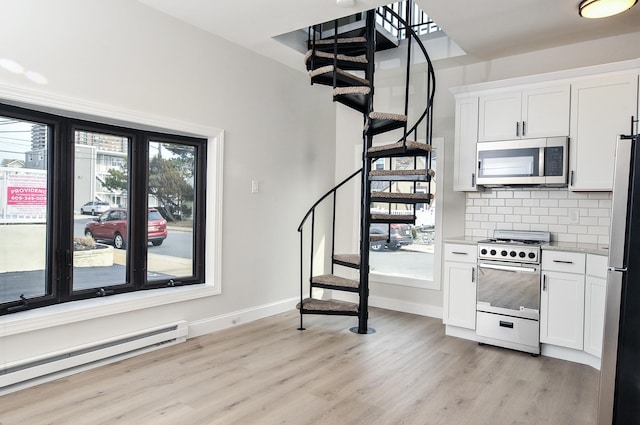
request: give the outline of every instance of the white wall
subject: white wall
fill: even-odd
[[[296,228],[305,211],[315,199],[332,186],[334,174],[335,108],[327,94],[310,86],[306,75],[166,16],[135,1],[125,0],[8,0],[3,2],[0,18],[1,55],[45,76],[49,84],[39,85],[18,74],[0,68],[0,86],[37,94],[40,100],[49,97],[145,114],[224,130],[224,206],[222,222],[222,293],[218,295],[102,317],[87,321],[7,336],[0,339],[0,364],[42,354],[133,328],[142,328],[159,321],[188,320],[191,335],[255,318],[258,307],[271,306],[270,312],[291,308],[299,287],[299,241]],[[0,318],[0,338],[9,320],[13,330],[18,320],[33,313],[21,313]],[[250,194],[251,178],[260,180],[260,193]],[[213,223],[209,223],[207,238],[216,238]],[[58,307],[46,310],[64,315],[64,307]],[[209,176],[209,187],[214,188],[213,171]],[[208,261],[212,261],[214,253],[208,252]]]

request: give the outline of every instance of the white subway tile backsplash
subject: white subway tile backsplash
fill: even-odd
[[[545,216],[549,215],[549,209],[547,208],[531,208],[531,213],[532,215],[541,216]]]
[[[559,204],[560,201],[556,199],[543,199],[541,200],[540,201],[540,207],[548,207],[546,208],[553,207],[557,207],[561,206]]]
[[[497,207],[485,206],[487,207],[481,207],[481,212],[484,214],[496,214],[497,210]]]
[[[599,243],[599,237],[596,235],[585,235],[579,234],[581,235],[577,235],[577,242],[582,243],[591,243],[595,244]]]
[[[609,209],[595,208],[589,208],[588,212],[588,216],[593,217],[609,217],[610,215],[610,211]]]
[[[571,192],[565,189],[512,189],[508,188],[467,193],[465,221],[466,221],[465,236],[483,238],[492,236],[494,229],[513,230],[527,230],[548,231],[552,233],[552,240],[558,241],[608,244],[611,209],[611,192]],[[574,221],[577,213],[577,222]]]
[[[576,199],[560,199],[562,200],[558,200],[558,207],[573,208],[577,208],[578,206],[578,202],[580,202]]]
[[[568,196],[567,191],[549,191],[549,198],[554,199],[566,199]]]
[[[568,209],[566,208],[549,208],[549,215],[562,216],[567,216],[568,214]]]

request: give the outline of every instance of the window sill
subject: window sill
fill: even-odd
[[[393,285],[402,286],[413,287],[422,289],[435,290],[440,290],[439,284],[433,280],[420,279],[414,278],[405,277],[394,275],[388,275],[373,273],[371,273],[370,278],[370,282],[375,283],[389,284]]]
[[[180,287],[157,289],[150,291],[142,291],[66,303],[36,309],[13,314],[0,318],[0,338],[12,335],[59,326],[82,321],[165,305],[178,303],[220,294],[219,287],[209,284],[200,284]]]

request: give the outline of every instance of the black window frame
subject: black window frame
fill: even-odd
[[[136,291],[205,283],[206,178],[207,172],[207,138],[145,130],[141,128],[119,126],[103,122],[98,117],[91,121],[0,103],[0,116],[47,125],[48,131],[47,156],[47,214],[46,237],[45,295],[37,297],[0,303],[0,316],[16,312],[69,302]],[[73,290],[73,225],[74,215],[75,131],[83,131],[117,135],[129,138],[127,164],[129,180],[127,208],[129,212],[126,281],[101,288]],[[147,261],[147,243],[147,224],[149,165],[149,142],[174,143],[193,147],[195,153],[193,226],[192,275],[148,281],[146,269]]]

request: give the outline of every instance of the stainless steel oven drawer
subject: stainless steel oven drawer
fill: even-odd
[[[476,321],[476,333],[478,338],[478,342],[519,350],[536,354],[540,354],[539,341],[539,322],[535,320],[526,319],[478,311]]]

